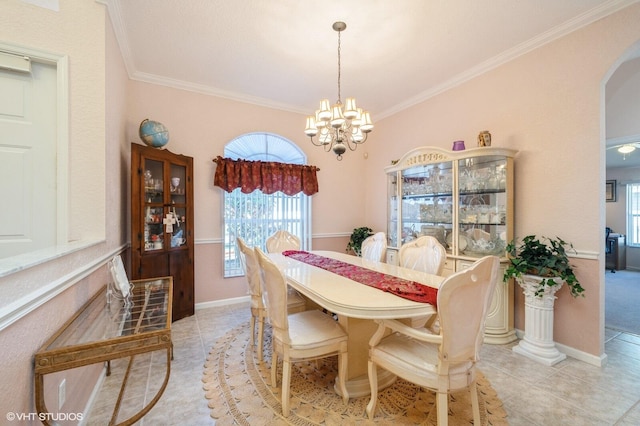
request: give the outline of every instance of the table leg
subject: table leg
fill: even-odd
[[[349,397],[357,397],[370,395],[370,387],[367,370],[368,360],[369,340],[379,326],[372,320],[345,317],[340,315],[339,322],[348,333],[348,371],[346,384]],[[378,373],[378,389],[381,390],[393,384],[396,380],[396,376],[386,370],[380,369]],[[338,387],[334,386],[338,394],[340,394]]]

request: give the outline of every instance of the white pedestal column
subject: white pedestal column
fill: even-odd
[[[548,366],[553,365],[565,359],[566,355],[558,351],[553,340],[554,310],[555,292],[561,288],[561,282],[556,286],[546,286],[544,292],[540,297],[535,295],[540,278],[528,275],[518,282],[524,291],[525,299],[525,335],[518,345],[513,347],[513,351]]]

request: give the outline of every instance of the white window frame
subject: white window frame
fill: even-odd
[[[626,204],[627,208],[626,227],[626,246],[640,247],[640,182],[628,183],[626,186]]]
[[[224,191],[222,207],[223,229],[223,269],[225,278],[243,275],[236,244],[236,237],[241,236],[249,246],[257,246],[264,250],[266,249],[266,239],[279,229],[284,229],[300,238],[302,250],[311,250],[311,197],[301,193],[291,196],[278,192],[268,195],[258,190],[250,194],[243,194],[238,188],[231,193]],[[277,135],[266,133],[250,133],[239,137],[229,142],[225,147],[224,156],[228,158],[269,161],[297,164],[306,164],[306,156],[294,143]],[[279,204],[279,208],[262,211],[257,214],[245,206],[269,199]],[[227,206],[234,202],[242,207],[236,211],[236,218],[228,218],[227,213]],[[245,198],[245,202],[235,202],[240,198]],[[245,142],[250,139],[252,143]],[[252,232],[246,231],[252,228]]]

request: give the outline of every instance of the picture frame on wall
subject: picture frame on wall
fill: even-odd
[[[616,180],[607,180],[606,183],[605,190],[605,194],[606,202],[616,202],[617,197],[616,188]]]

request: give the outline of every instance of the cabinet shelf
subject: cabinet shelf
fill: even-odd
[[[507,191],[504,189],[485,189],[481,190],[475,190],[467,191],[469,190],[462,191],[460,192],[460,196],[486,195],[495,194],[505,193]]]
[[[406,200],[414,199],[429,198],[443,198],[452,197],[453,193],[450,191],[449,192],[435,193],[413,194],[404,194],[403,193],[402,198]]]

